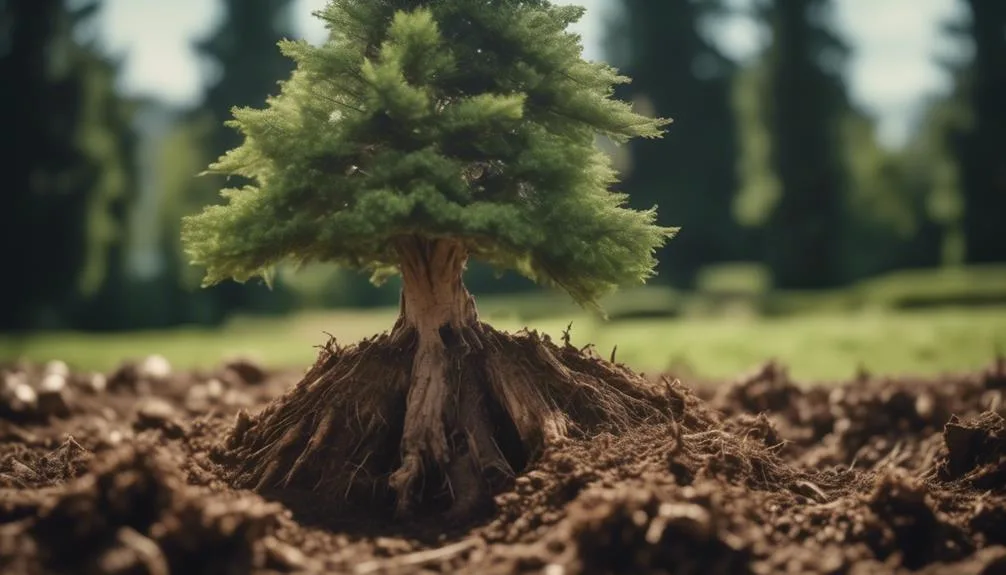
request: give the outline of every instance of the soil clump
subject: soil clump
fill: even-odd
[[[988,574],[1006,572],[1006,404],[1001,361],[984,370],[926,378],[861,375],[845,382],[795,383],[782,365],[770,363],[733,381],[701,383],[654,377],[650,388],[663,417],[633,419],[630,425],[582,425],[529,455],[492,494],[491,504],[476,520],[448,523],[432,512],[394,521],[393,489],[374,470],[394,468],[393,454],[375,453],[365,466],[345,453],[325,453],[333,468],[312,470],[283,487],[253,490],[240,448],[273,401],[292,394],[304,374],[267,370],[246,359],[227,361],[214,370],[178,372],[157,357],[128,363],[107,374],[75,372],[60,363],[3,366],[0,378],[0,572],[11,574],[58,573],[562,573],[863,573]],[[630,373],[627,369],[564,343],[548,348],[582,373]],[[346,348],[330,345],[316,364],[346,362],[380,340]],[[356,461],[355,479],[324,485],[342,472],[347,461]],[[514,346],[537,335],[510,336]],[[584,413],[570,421],[591,422]]]

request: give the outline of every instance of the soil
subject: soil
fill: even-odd
[[[886,377],[863,373],[848,382],[793,382],[782,365],[770,363],[731,382],[678,381],[670,373],[647,379],[665,388],[669,418],[632,425],[615,433],[599,431],[548,444],[493,501],[492,509],[480,521],[452,526],[438,519],[393,520],[363,494],[291,489],[267,494],[235,487],[227,440],[301,380],[303,373],[269,371],[247,360],[228,361],[209,371],[176,372],[157,355],[104,374],[69,371],[64,363],[4,366],[0,383],[0,572],[11,575],[42,573],[162,574],[175,573],[542,573],[547,575],[621,573],[853,573],[1006,574],[1006,362],[1000,357],[983,370],[935,377]],[[582,360],[610,369],[622,369],[592,355]]]

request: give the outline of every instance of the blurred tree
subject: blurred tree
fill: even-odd
[[[212,151],[216,157],[241,143],[241,136],[236,130],[223,126],[231,117],[231,110],[235,107],[258,106],[263,104],[268,96],[278,93],[278,82],[290,75],[292,62],[280,53],[277,43],[293,34],[289,10],[293,0],[223,0],[225,15],[217,29],[207,38],[197,43],[196,50],[214,65],[218,74],[216,80],[207,88],[202,106],[211,116],[214,126],[211,142]]]
[[[137,137],[132,127],[134,103],[120,97],[114,89],[118,64],[99,56],[96,50],[81,51],[79,65],[82,72],[81,115],[77,141],[89,164],[86,184],[91,196],[86,216],[88,233],[87,255],[78,286],[79,299],[72,312],[74,325],[81,328],[101,330],[129,329],[136,327],[127,307],[123,303],[130,286],[126,266],[129,220],[137,194],[137,170],[135,154]]]
[[[963,28],[973,42],[974,56],[966,72],[968,85],[967,97],[971,106],[972,121],[958,139],[957,146],[964,203],[963,224],[965,260],[970,263],[1006,262],[1006,242],[1003,238],[1002,219],[1006,211],[1006,93],[1006,3],[994,0],[964,0],[970,11],[970,22]]]
[[[620,0],[620,13],[607,33],[608,59],[634,80],[631,84],[617,87],[617,96],[633,100],[643,114],[672,118],[674,122],[662,140],[632,142],[621,189],[630,193],[630,204],[640,209],[659,205],[658,216],[662,225],[682,226],[677,240],[662,247],[658,255],[660,276],[681,287],[691,287],[701,266],[748,257],[742,231],[732,214],[732,203],[738,184],[736,170],[738,147],[735,115],[731,109],[731,96],[736,67],[703,34],[703,27],[726,10],[721,0]]]
[[[831,29],[829,21],[830,0],[769,0],[759,3],[758,10],[772,32],[772,42],[767,54],[766,86],[769,91],[762,100],[770,139],[770,161],[779,183],[779,195],[770,212],[764,231],[765,259],[771,270],[775,286],[781,288],[820,288],[838,285],[843,279],[841,246],[845,194],[848,184],[842,153],[843,126],[849,109],[842,74],[847,48]]]
[[[15,330],[70,324],[81,319],[82,310],[114,282],[117,260],[115,246],[130,188],[128,163],[129,133],[126,108],[113,91],[114,66],[102,58],[92,43],[78,41],[79,32],[99,10],[100,2],[76,3],[72,10],[61,0],[14,0],[0,3],[0,77],[13,89],[0,92],[4,130],[0,130],[6,189],[0,196],[0,213],[5,215],[0,241],[3,259],[14,279],[7,282],[5,303],[0,308],[0,329]]]
[[[846,115],[843,125],[843,157],[848,168],[848,192],[843,203],[845,215],[841,237],[841,280],[851,282],[904,267],[934,267],[940,264],[940,244],[943,235],[941,227],[928,211],[927,199],[930,189],[918,162],[921,149],[891,150],[883,148],[876,137],[874,119],[851,109]]]
[[[261,106],[269,96],[279,92],[278,82],[291,74],[292,62],[280,53],[277,43],[293,34],[289,10],[293,0],[223,0],[224,16],[216,30],[196,45],[197,51],[213,66],[217,75],[205,92],[204,99],[188,118],[187,125],[180,127],[182,134],[176,135],[197,153],[194,172],[184,172],[184,190],[174,207],[184,215],[194,213],[199,207],[218,200],[218,190],[236,182],[225,183],[220,176],[210,175],[189,179],[227,151],[241,143],[240,134],[225,125],[234,107]],[[187,313],[194,321],[216,323],[235,310],[284,311],[290,306],[289,297],[279,281],[270,289],[260,282],[242,284],[229,282],[216,286],[203,295],[187,294],[185,299],[196,307]],[[182,289],[188,293],[196,287],[193,278],[184,276]],[[173,240],[178,237],[177,216],[174,225],[165,232]],[[187,273],[179,264],[185,256],[175,255],[174,268],[181,274]]]
[[[955,265],[964,263],[963,222],[964,210],[960,168],[954,154],[953,142],[968,124],[970,115],[959,84],[949,95],[929,102],[915,132],[903,153],[903,162],[906,173],[906,185],[912,198],[919,203],[922,214],[920,229],[912,238],[907,247],[904,265],[908,267],[928,267],[940,265]]]
[[[953,241],[953,229],[958,218],[956,173],[953,162],[942,139],[946,130],[960,123],[955,107],[938,101],[931,108],[904,150],[885,149],[876,138],[874,119],[849,105],[843,105],[835,112],[838,116],[829,145],[835,147],[834,153],[843,175],[843,188],[835,204],[841,208],[835,210],[830,239],[834,244],[833,276],[836,282],[854,281],[895,269],[937,266],[947,260]],[[740,222],[763,236],[778,233],[769,224],[783,194],[783,185],[773,159],[773,129],[769,116],[775,96],[769,85],[771,60],[767,57],[755,61],[740,72],[735,83],[734,104],[738,119],[741,147],[739,162],[740,186],[734,205],[735,215]],[[808,198],[808,209],[813,208],[813,198]]]

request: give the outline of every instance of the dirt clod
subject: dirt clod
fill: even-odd
[[[177,420],[177,414],[175,408],[165,400],[154,398],[144,398],[140,403],[137,410],[134,426],[135,430],[160,429],[167,437],[174,438],[181,437],[184,433],[184,428]]]
[[[946,425],[943,435],[947,450],[947,455],[939,470],[940,478],[948,481],[955,480],[964,480],[977,489],[989,489],[1001,492],[1006,491],[1006,421],[999,414],[992,412],[984,412],[978,416],[964,421],[954,415]]]
[[[247,444],[255,422],[273,399],[289,394],[300,374],[272,372],[228,363],[204,373],[176,371],[155,359],[125,364],[110,374],[75,373],[60,362],[4,367],[0,402],[0,573],[15,575],[42,573],[172,574],[177,573],[457,573],[573,575],[611,573],[1006,574],[1006,421],[997,403],[999,364],[969,373],[928,379],[864,374],[845,383],[815,385],[793,382],[783,365],[769,364],[740,379],[715,385],[663,380],[668,421],[650,420],[623,428],[580,432],[545,446],[494,498],[494,509],[477,522],[453,526],[430,514],[404,523],[366,510],[388,502],[367,473],[394,464],[389,455],[332,452],[329,469],[352,476],[354,488],[334,490],[325,469],[310,478],[321,483],[259,494],[237,489],[229,480],[243,460],[234,457],[234,446]],[[609,369],[602,359],[564,350],[563,361],[580,369]],[[343,426],[368,424],[353,413]]]

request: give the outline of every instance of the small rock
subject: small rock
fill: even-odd
[[[58,373],[47,373],[43,378],[39,385],[39,392],[59,392],[65,389],[67,385],[66,376]]]
[[[219,379],[213,378],[208,381],[205,386],[207,397],[212,400],[217,400],[224,394],[224,385]]]
[[[233,373],[239,377],[242,382],[251,385],[259,384],[266,380],[267,375],[266,371],[259,365],[246,358],[239,358],[229,361],[224,365],[224,369]]]
[[[118,445],[124,438],[122,431],[116,429],[112,429],[108,434],[107,438],[107,442],[112,446]]]
[[[161,429],[168,438],[178,438],[184,434],[184,428],[175,420],[176,413],[173,407],[164,400],[153,398],[148,398],[141,403],[137,410],[137,418],[133,427],[138,430],[155,429]]]
[[[108,385],[108,380],[104,374],[100,373],[93,373],[90,377],[85,380],[82,387],[86,390],[92,393],[97,394],[103,393],[106,389]]]
[[[68,366],[63,360],[54,360],[47,363],[43,372],[47,375],[54,375],[61,376],[64,380],[70,376],[70,371]]]
[[[142,419],[149,421],[159,421],[172,418],[175,414],[174,408],[167,402],[163,400],[154,398],[148,398],[140,403],[137,414]]]
[[[935,410],[935,402],[932,395],[923,392],[918,395],[915,401],[915,410],[919,417],[924,421],[929,421],[932,417]]]
[[[231,389],[226,391],[221,401],[225,405],[232,407],[251,407],[254,403],[248,395],[238,390]]]
[[[140,378],[145,379],[159,381],[166,379],[171,373],[171,365],[165,357],[156,354],[147,357],[139,365],[137,371]]]
[[[189,388],[184,401],[186,409],[193,412],[203,412],[208,410],[211,404],[206,384],[196,384]]]
[[[285,544],[270,536],[264,539],[263,542],[267,555],[267,562],[266,566],[269,568],[287,572],[292,571],[297,571],[303,569],[308,562],[307,557],[299,550],[291,546]]]
[[[4,379],[2,391],[0,395],[6,408],[15,413],[24,414],[31,413],[37,409],[38,401],[38,397],[36,392],[29,383],[27,375],[22,372],[9,373]]]
[[[561,564],[555,563],[551,563],[546,566],[544,570],[544,575],[565,575],[567,569]]]

